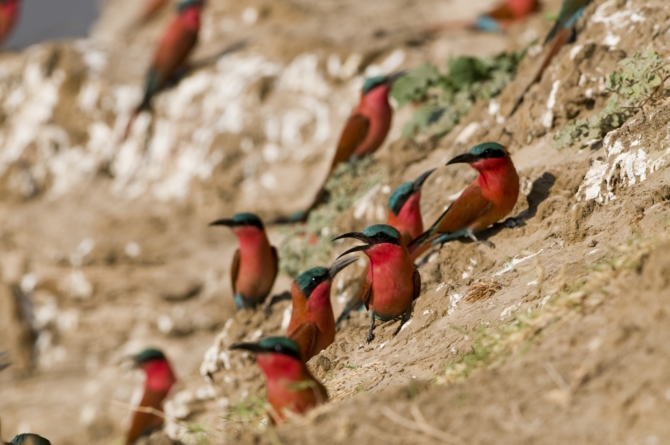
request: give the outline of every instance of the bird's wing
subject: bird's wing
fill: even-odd
[[[331,164],[330,173],[332,173],[339,164],[348,160],[353,154],[356,149],[365,139],[368,133],[370,122],[368,118],[358,113],[354,113],[349,118],[346,123],[339,140],[335,155]]]
[[[561,28],[572,28],[584,9],[591,0],[564,0],[561,7],[557,20],[549,33],[545,39],[544,43],[545,45],[554,38]]]
[[[300,349],[302,361],[307,362],[311,358],[318,330],[315,324],[311,322],[305,322],[300,325],[291,332],[288,336],[289,338],[297,343]]]
[[[234,255],[233,260],[231,267],[231,285],[233,290],[233,294],[236,295],[236,281],[239,273],[240,261],[240,251],[241,250],[237,249]]]
[[[131,425],[126,437],[127,444],[133,444],[139,437],[152,431],[164,424],[162,418],[153,414],[146,412],[135,411]],[[139,406],[145,408],[152,408],[158,410],[162,410],[162,403],[168,393],[164,391],[155,391],[147,389],[146,388]]]
[[[370,279],[369,274],[364,281],[362,290],[360,294],[361,295],[361,299],[365,305],[367,311],[368,309],[369,311],[369,301],[371,297],[372,293],[372,283]],[[373,265],[368,266],[371,268],[372,266]]]
[[[414,272],[413,279],[413,283],[414,289],[413,300],[415,300],[419,297],[421,290],[421,279],[420,274],[417,268],[416,267]]]
[[[197,33],[185,28],[183,24],[177,19],[174,21],[165,32],[156,52],[151,66],[160,73],[159,88],[163,88],[174,74],[176,70],[183,67],[188,56],[197,42]]]
[[[271,246],[271,252],[273,257],[274,263],[274,269],[273,276],[274,274],[273,283],[278,273],[279,265],[279,260],[278,253],[277,249],[273,246]]]
[[[493,203],[482,195],[482,191],[476,180],[462,192],[462,193],[449,207],[436,222],[431,229],[434,233],[451,233],[466,228],[480,216],[490,209]]]
[[[484,14],[492,19],[501,20],[511,20],[514,18],[510,9],[507,1],[503,1],[498,4],[491,10]]]

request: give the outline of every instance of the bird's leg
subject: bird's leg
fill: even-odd
[[[374,330],[375,325],[375,321],[374,312],[370,310],[370,323],[369,330],[367,336],[367,343],[370,343],[374,338],[373,330]]]
[[[471,229],[466,229],[466,233],[468,237],[476,243],[480,243],[486,245],[491,248],[495,248],[495,245],[491,242],[487,240],[478,240],[474,233]]]

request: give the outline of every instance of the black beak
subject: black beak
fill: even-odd
[[[339,260],[331,265],[328,271],[328,275],[331,280],[341,271],[348,266],[353,263],[357,261],[357,258],[346,258],[348,259]]]
[[[373,245],[371,245],[367,244],[363,245],[356,246],[344,252],[337,257],[338,259],[346,255],[354,252],[363,251],[370,249]]]
[[[223,218],[225,219],[219,219],[209,223],[209,226],[214,226],[221,225],[231,227],[235,226],[236,224],[233,220],[228,218]]]
[[[423,184],[426,180],[436,169],[432,169],[430,170],[425,172],[418,177],[413,183],[413,192],[416,192],[420,190]]]
[[[473,163],[478,161],[480,159],[477,156],[469,153],[465,153],[457,156],[450,160],[446,165],[449,165],[459,163]]]
[[[237,350],[235,349],[250,351],[250,352],[259,353],[267,352],[266,349],[261,346],[257,343],[238,343],[230,346],[229,350]]]
[[[347,254],[359,251],[364,251],[370,249],[374,243],[374,241],[369,237],[359,232],[351,232],[340,235],[331,241],[339,240],[337,239],[352,238],[357,239],[367,243],[368,244],[356,246],[346,251],[338,256],[337,259],[338,259]]]
[[[391,84],[397,80],[399,78],[407,74],[408,72],[408,70],[401,70],[403,71],[398,71],[389,75],[388,76],[388,83],[392,83]]]

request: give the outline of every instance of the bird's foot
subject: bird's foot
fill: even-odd
[[[375,337],[372,331],[373,330],[369,330],[366,339],[367,343],[370,343]]]
[[[373,332],[375,325],[375,319],[374,314],[371,310],[370,313],[370,326],[367,335],[366,340],[368,344],[375,338]]]

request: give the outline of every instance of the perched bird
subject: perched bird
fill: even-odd
[[[150,110],[153,97],[173,79],[178,71],[184,67],[186,60],[196,44],[200,27],[200,17],[205,0],[181,0],[178,6],[178,14],[168,26],[161,39],[147,73],[144,94],[141,102],[132,113],[123,136],[123,141],[127,138],[135,118],[143,111]]]
[[[455,20],[433,25],[428,28],[428,33],[433,33],[443,31],[452,31],[465,29],[478,30],[492,32],[502,32],[507,31],[512,24],[522,20],[539,9],[540,5],[539,0],[502,0],[490,10],[481,14],[475,20]]]
[[[525,95],[533,84],[539,81],[544,71],[565,44],[570,40],[574,33],[574,26],[577,20],[591,0],[563,0],[561,8],[557,19],[544,41],[544,46],[551,44],[529,84],[525,88],[516,102],[509,115],[513,115],[523,101]]]
[[[27,433],[23,433],[25,434],[20,434],[14,437],[9,443],[11,445],[51,445],[50,441],[41,436],[35,434]]]
[[[249,213],[239,213],[228,219],[220,219],[210,223],[210,226],[222,225],[230,227],[238,238],[239,246],[235,253],[231,269],[231,281],[235,303],[238,310],[244,308],[253,308],[258,305],[262,304],[272,289],[278,270],[278,256],[276,248],[270,245],[262,222],[257,215]]]
[[[137,24],[140,25],[144,24],[148,22],[158,15],[162,9],[166,7],[170,2],[170,0],[145,0],[141,11],[137,19]]]
[[[330,296],[332,281],[339,272],[356,260],[354,257],[334,262],[330,268],[320,267],[312,268],[298,276],[291,287],[292,301],[292,313],[287,332],[287,337],[293,340],[299,345],[301,358],[305,362],[332,344],[335,338],[335,321]]]
[[[271,407],[269,414],[273,423],[280,423],[291,413],[302,414],[318,405],[327,401],[328,397],[325,387],[313,377],[301,358],[299,348],[296,342],[285,337],[269,337],[257,343],[241,343],[230,346],[232,350],[238,349],[250,351],[256,354],[256,362],[265,375],[267,383],[266,388],[267,398]]]
[[[388,225],[379,224],[368,227],[361,232],[352,232],[341,235],[333,239],[353,238],[363,241],[367,244],[354,247],[344,252],[340,257],[356,251],[363,251],[368,257],[370,261],[367,276],[361,298],[370,313],[370,326],[367,337],[367,343],[371,342],[374,337],[373,332],[375,324],[375,319],[386,321],[402,317],[402,324],[409,319],[413,301],[420,295],[421,283],[420,274],[410,258],[408,251],[402,242],[400,233],[394,228]]]
[[[517,201],[519,190],[519,178],[510,156],[505,147],[497,143],[487,142],[475,146],[467,153],[455,157],[446,164],[467,163],[478,171],[479,175],[443,213],[431,227],[408,245],[410,256],[414,260],[432,245],[440,244],[453,239],[466,236],[477,242],[475,233],[487,228],[510,213]]]
[[[161,351],[156,349],[151,348],[143,351],[133,357],[135,364],[145,372],[146,376],[143,395],[138,407],[141,408],[151,408],[157,410],[162,410],[163,401],[167,396],[170,390],[176,382],[176,378],[167,359]],[[140,411],[135,411],[130,428],[126,436],[126,445],[134,444],[139,437],[149,434],[153,431],[161,427],[164,419],[152,413]]]
[[[364,82],[361,93],[360,102],[349,117],[341,134],[330,168],[322,185],[307,210],[298,212],[286,218],[281,218],[276,221],[280,223],[305,221],[312,210],[321,203],[326,192],[325,185],[336,169],[339,164],[352,160],[357,160],[373,153],[382,145],[387,136],[391,126],[393,110],[388,100],[388,95],[394,81],[406,73],[402,71],[386,76],[377,76],[369,78]]]
[[[421,187],[425,181],[435,169],[432,169],[425,172],[412,182],[405,182],[394,191],[389,198],[388,207],[388,218],[386,224],[391,226],[398,230],[401,235],[402,243],[406,245],[412,240],[423,233],[423,223],[420,206],[421,192]],[[362,310],[364,303],[361,294],[366,290],[364,285],[368,271],[364,271],[362,275],[356,281],[358,287],[353,295],[349,298],[337,320],[336,325],[336,329],[346,319],[352,311]]]
[[[422,174],[412,182],[405,182],[394,191],[390,197],[388,203],[388,218],[386,224],[395,228],[400,232],[402,240],[405,245],[418,236],[423,232],[423,223],[420,206],[421,192],[422,185],[435,169],[432,169]]]
[[[0,46],[4,43],[15,27],[20,11],[19,0],[0,0]]]

